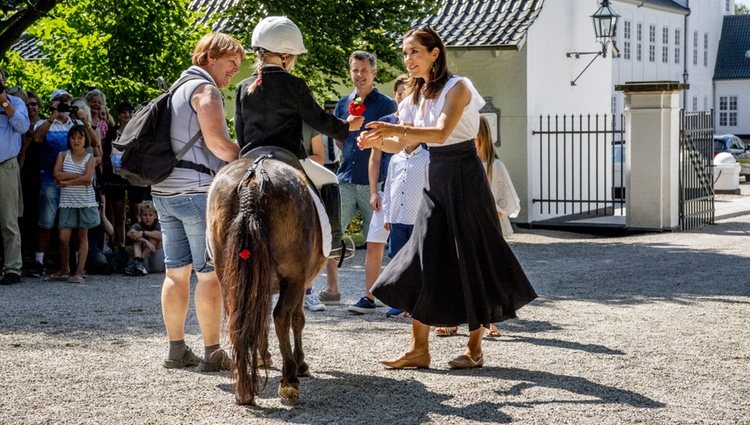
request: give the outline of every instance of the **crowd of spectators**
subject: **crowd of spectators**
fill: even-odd
[[[16,111],[28,115],[28,128],[21,135],[21,146],[16,158],[19,168],[20,192],[17,203],[22,260],[22,275],[26,277],[60,277],[53,270],[76,270],[82,243],[76,238],[70,238],[70,247],[60,235],[60,210],[60,190],[65,184],[55,172],[55,163],[61,153],[70,152],[69,132],[72,128],[83,129],[87,142],[86,150],[95,166],[95,173],[89,184],[94,191],[99,218],[97,226],[89,229],[87,234],[88,248],[85,263],[85,275],[123,273],[134,276],[163,271],[163,254],[161,250],[158,217],[152,203],[149,188],[133,186],[115,174],[110,157],[113,143],[117,141],[124,127],[133,115],[134,107],[126,101],[110,110],[105,93],[99,89],[93,88],[77,97],[63,89],[54,90],[51,95],[43,100],[35,91],[19,87],[8,87],[7,99],[20,99],[27,111]],[[64,262],[59,258],[61,252],[70,252],[69,267],[60,267]]]

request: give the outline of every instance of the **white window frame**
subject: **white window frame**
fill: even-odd
[[[737,127],[738,121],[738,117],[737,113],[738,107],[738,96],[734,95],[729,96],[720,96],[719,101],[719,126],[726,127]]]

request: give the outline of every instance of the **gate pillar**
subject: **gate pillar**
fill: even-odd
[[[623,91],[625,95],[625,121],[626,153],[625,157],[626,215],[626,227],[635,230],[661,231],[679,229],[679,172],[680,92],[690,86],[674,81],[655,81],[651,82],[634,82],[615,86],[616,91]]]

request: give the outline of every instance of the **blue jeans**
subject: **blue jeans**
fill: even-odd
[[[408,241],[412,234],[413,233],[414,225],[396,223],[392,223],[390,231],[389,257],[394,258],[395,256]]]
[[[39,198],[38,225],[38,228],[48,230],[54,228],[55,219],[57,214],[60,202],[60,190],[54,180],[52,181],[42,179],[41,182]]]
[[[206,261],[207,256],[206,249],[206,216],[207,194],[192,194],[167,197],[153,196],[153,202],[158,212],[162,230],[162,243],[164,250],[166,268],[178,268],[192,264],[193,270],[205,273],[214,271],[214,266]]]

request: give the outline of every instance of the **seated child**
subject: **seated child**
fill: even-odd
[[[128,265],[125,270],[125,274],[135,276],[141,276],[150,272],[159,272],[164,271],[164,263],[163,250],[160,249],[162,239],[161,228],[156,209],[151,201],[144,201],[140,204],[139,213],[140,221],[132,226],[126,235],[129,241],[132,241],[134,258],[133,262]]]

